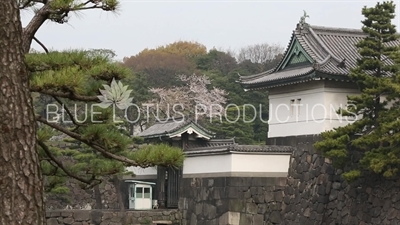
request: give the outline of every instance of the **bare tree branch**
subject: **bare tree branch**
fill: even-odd
[[[265,43],[261,44],[250,45],[242,48],[241,48],[238,53],[237,57],[239,62],[242,62],[246,60],[250,60],[251,62],[256,63],[263,64],[274,59],[279,54],[283,53],[284,48],[279,45],[275,44],[272,45]]]

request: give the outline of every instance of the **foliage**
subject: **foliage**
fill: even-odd
[[[172,147],[167,144],[160,144],[156,145],[146,145],[139,149],[140,150],[130,152],[129,154],[131,158],[138,162],[141,162],[142,165],[145,165],[144,168],[146,167],[158,165],[160,166],[173,167],[178,168],[183,166],[184,157],[181,153],[181,149],[176,147]]]
[[[181,55],[187,58],[192,58],[204,55],[208,52],[205,46],[197,42],[182,41],[178,41],[166,45],[164,46],[157,47],[157,48],[153,50],[149,49],[145,49],[140,53],[143,54],[150,51],[163,52],[168,53],[172,55]]]
[[[234,138],[237,143],[244,144],[255,144],[254,137],[254,132],[253,128],[254,122],[254,118],[257,116],[251,107],[241,105],[243,106],[232,106],[227,108],[223,114],[219,117],[210,119],[208,124],[208,128],[212,131],[217,133],[217,138]]]
[[[132,72],[128,69],[113,61],[109,54],[104,54],[104,51],[71,50],[71,51],[28,54],[26,58],[27,67],[31,72],[31,90],[42,95],[48,96],[54,100],[59,108],[65,111],[56,110],[61,116],[59,121],[50,121],[38,115],[37,119],[41,124],[38,134],[38,142],[42,168],[46,177],[47,191],[59,193],[67,190],[62,185],[66,177],[73,177],[87,186],[91,187],[101,182],[103,176],[124,173],[126,166],[136,166],[145,167],[159,165],[176,167],[182,164],[183,156],[181,150],[166,146],[150,146],[145,150],[135,150],[129,147],[133,143],[133,139],[120,131],[114,115],[120,105],[116,102],[108,102],[108,108],[99,108],[100,104],[93,104],[98,101],[99,89],[106,86],[111,82],[110,88],[119,96],[125,89],[126,93],[123,97],[128,100],[130,93],[121,82],[115,82],[114,78],[123,79]],[[65,134],[73,138],[74,148],[65,147],[65,140],[61,140],[55,145],[48,141],[56,135],[54,131]],[[142,151],[146,152],[146,158],[136,156]]]
[[[179,107],[175,110],[186,114],[193,114],[196,104],[202,104],[206,105],[215,104],[220,104],[224,107],[227,104],[235,104],[241,106],[248,104],[254,106],[257,111],[256,119],[250,125],[252,129],[251,133],[253,141],[247,140],[248,133],[242,134],[246,143],[261,143],[265,142],[268,127],[265,121],[268,119],[268,110],[267,93],[264,91],[259,91],[245,92],[237,81],[239,75],[249,75],[262,72],[264,68],[270,68],[274,67],[281,57],[278,53],[273,60],[264,62],[262,65],[246,60],[240,63],[233,57],[233,53],[221,51],[214,48],[210,50],[207,54],[201,54],[193,58],[188,62],[192,63],[193,68],[191,72],[196,71],[197,74],[204,74],[205,76],[196,75],[188,76],[178,76],[174,75],[174,84],[163,82],[161,86],[156,85],[148,82],[150,76],[146,71],[138,70],[130,64],[131,60],[140,55],[151,51],[160,53],[162,51],[156,50],[144,50],[136,56],[125,59],[124,65],[130,67],[134,72],[133,78],[128,77],[125,81],[141,93],[137,98],[136,104],[151,103],[158,104],[161,110],[158,114],[153,110],[154,115],[166,115],[166,105],[183,104],[186,111]],[[203,124],[211,129],[214,125],[217,132],[217,136],[221,137],[232,138],[231,134],[235,133],[236,140],[242,140],[240,133],[241,126],[231,126],[230,129],[235,129],[236,131],[225,133],[219,127],[222,125],[214,123],[209,124],[209,119],[204,119],[199,118]],[[208,96],[212,96],[212,89],[215,88],[226,91],[226,101],[222,101],[210,100]],[[141,120],[130,126],[133,131],[132,126],[145,126],[148,118],[145,117],[146,111],[144,106],[141,110]],[[164,73],[155,74],[155,80],[163,79]],[[177,70],[171,70],[171,74],[182,74]],[[225,114],[221,111],[214,111],[214,118],[218,116],[218,112]],[[176,56],[168,56],[172,60],[177,60]],[[132,118],[137,118],[137,114],[133,111]],[[203,79],[204,82],[196,82],[192,79],[195,78],[199,81]],[[193,92],[194,85],[199,90],[203,90]],[[172,107],[168,110],[173,112]],[[212,109],[218,109],[216,106]],[[148,64],[149,67],[153,66]]]
[[[361,58],[357,63],[357,67],[351,71],[349,76],[358,86],[360,91],[359,95],[348,97],[349,108],[343,111],[345,116],[355,117],[359,119],[353,123],[322,134],[323,140],[315,144],[316,148],[322,152],[324,156],[332,159],[335,165],[347,168],[351,170],[344,174],[345,179],[352,180],[362,176],[363,172],[371,172],[388,177],[392,177],[398,174],[400,163],[400,151],[399,144],[400,132],[399,128],[400,106],[399,69],[398,46],[393,46],[388,43],[399,38],[391,21],[395,16],[395,5],[391,2],[384,2],[370,8],[364,7],[362,13],[365,17],[362,29],[368,36],[357,44]],[[355,161],[351,159],[360,153],[360,161]],[[396,64],[387,63],[391,61]]]
[[[145,49],[135,56],[125,57],[123,61],[125,66],[131,68],[136,72],[143,72],[147,74],[146,79],[146,83],[152,87],[156,88],[161,87],[170,87],[180,83],[176,76],[178,74],[190,74],[195,73],[195,65],[192,58],[206,54],[206,49],[202,44],[183,41],[179,41],[168,45],[159,47],[155,49]]]
[[[230,72],[237,67],[237,63],[235,58],[228,54],[224,52],[219,51],[215,49],[211,49],[207,54],[197,57],[196,60],[197,69],[204,71],[217,70],[221,71],[222,74],[226,74]]]
[[[238,106],[242,106],[246,104],[252,106],[251,110],[256,109],[256,115],[255,120],[251,124],[252,128],[252,132],[248,133],[253,135],[253,141],[246,141],[242,143],[262,143],[266,141],[268,125],[264,122],[268,120],[268,97],[266,91],[259,91],[245,92],[237,81],[238,75],[249,75],[260,72],[258,67],[259,66],[249,61],[247,65],[254,65],[252,67],[257,69],[250,69],[242,64],[237,64],[233,58],[226,53],[220,52],[216,52],[216,50],[211,50],[208,55],[208,67],[202,67],[208,71],[204,72],[211,80],[212,85],[222,88],[227,91],[227,104],[233,104]],[[219,128],[220,124],[210,124],[205,126],[217,132],[217,136],[229,138],[235,137],[239,141],[243,140],[239,134],[239,131],[234,131],[226,133],[225,132],[219,133],[220,129]],[[238,130],[242,129],[239,123],[237,127],[231,126],[230,128],[234,130]],[[228,64],[231,69],[228,73],[223,73]],[[202,63],[206,65],[204,60],[199,60],[198,63]],[[220,59],[226,59],[230,57],[232,59],[221,61]],[[231,137],[230,134],[235,133],[237,134]],[[211,128],[215,125],[215,129]],[[248,135],[246,133],[243,137]],[[223,62],[229,62],[227,63],[221,63]],[[247,138],[243,138],[244,141]]]

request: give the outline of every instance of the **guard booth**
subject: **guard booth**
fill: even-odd
[[[129,183],[128,187],[129,193],[129,205],[129,209],[140,210],[149,210],[153,208],[153,188],[156,184],[155,183],[139,181],[135,180],[126,180],[125,182]]]

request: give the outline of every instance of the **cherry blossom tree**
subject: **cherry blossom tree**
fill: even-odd
[[[210,79],[205,75],[199,75],[193,74],[191,75],[178,75],[179,79],[185,84],[182,86],[178,86],[171,88],[151,88],[150,91],[156,96],[152,101],[147,104],[147,106],[151,105],[155,107],[147,107],[147,109],[151,109],[151,112],[156,114],[162,113],[163,117],[182,116],[195,116],[196,118],[205,117],[214,117],[218,115],[224,114],[224,107],[227,102],[227,98],[226,97],[228,93],[224,90],[216,87],[210,87],[211,83]]]

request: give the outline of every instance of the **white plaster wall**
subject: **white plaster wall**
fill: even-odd
[[[336,112],[341,108],[346,108],[347,104],[347,95],[356,95],[359,91],[349,89],[331,88],[325,88],[324,97],[326,111],[325,114],[325,119],[324,126],[322,131],[331,130],[336,127],[348,125],[346,124],[353,122],[356,118],[342,116]]]
[[[312,82],[294,86],[285,86],[271,90],[269,94],[269,130],[268,137],[276,137],[289,136],[321,133],[323,125],[316,123],[310,123],[310,120],[318,121],[323,120],[324,116],[321,112],[324,105],[324,88],[323,83]],[[300,105],[292,108],[291,103],[292,98],[293,100],[301,99]],[[319,104],[323,104],[320,107]]]
[[[289,154],[281,155],[268,155],[246,154],[232,154],[232,166],[231,168],[232,172],[256,172],[279,173],[287,173],[289,168],[289,164],[290,156]]]
[[[280,174],[288,172],[290,156],[289,154],[283,155],[249,154],[228,154],[224,155],[204,156],[189,157],[185,159],[183,169],[183,175],[188,174],[196,174],[219,173],[280,173]]]
[[[296,85],[292,85],[271,89],[269,95],[269,113],[270,113],[268,138],[278,137],[302,135],[319,134],[324,131],[332,129],[339,126],[343,126],[354,120],[351,118],[341,117],[336,114],[336,111],[340,106],[345,107],[347,103],[347,95],[351,95],[359,93],[356,89],[349,88],[349,84],[343,83],[343,88],[339,82],[333,84],[322,81],[314,81]],[[300,105],[292,108],[290,104],[292,99],[296,100],[301,99]],[[291,115],[291,110],[294,111]]]
[[[189,157],[185,158],[184,163],[183,170],[183,174],[192,174],[207,173],[230,172],[232,167],[232,155],[213,155],[209,156],[203,156]]]

